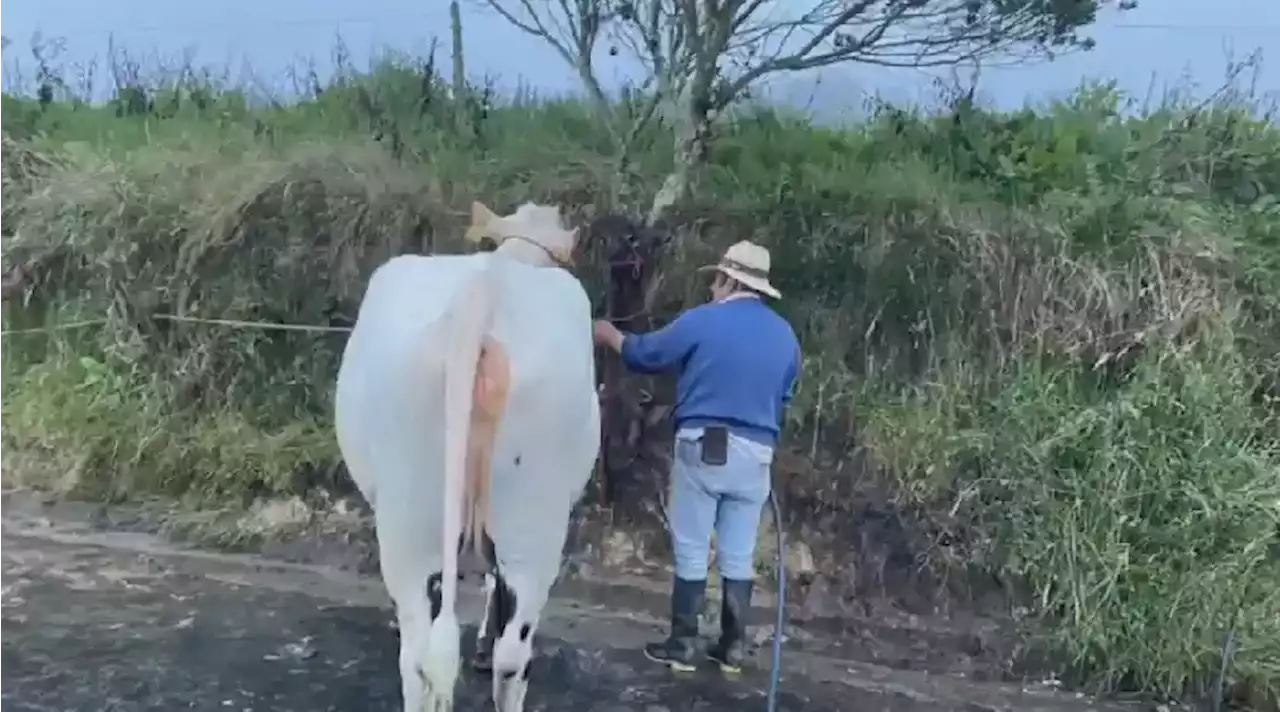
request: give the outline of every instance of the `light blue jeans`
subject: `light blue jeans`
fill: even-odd
[[[721,467],[702,463],[700,438],[703,428],[689,428],[677,432],[672,474],[669,515],[677,578],[694,581],[707,579],[710,541],[712,532],[716,534],[718,568],[722,579],[752,580],[754,576],[754,554],[762,510],[770,492],[771,482],[770,476],[773,448],[730,433],[727,462]]]

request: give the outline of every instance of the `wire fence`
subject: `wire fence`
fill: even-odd
[[[231,319],[194,317],[164,314],[156,314],[148,317],[155,320],[196,324],[222,326],[231,328],[322,333],[350,333],[353,327],[320,325],[314,325],[251,321]],[[45,326],[15,329],[7,329],[0,331],[0,336],[51,333],[107,325],[111,319],[101,318]]]

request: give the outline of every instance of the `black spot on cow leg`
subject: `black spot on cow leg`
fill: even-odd
[[[490,619],[496,626],[496,631],[503,631],[512,621],[516,612],[517,598],[515,591],[510,587],[502,576],[495,572],[495,586],[493,599],[494,603],[493,614]]]
[[[519,466],[521,463],[521,456],[517,455],[514,459],[514,465]]]
[[[521,641],[523,642],[527,641],[531,633],[531,628],[530,624],[526,623],[522,625],[519,633]]]
[[[516,677],[517,671],[511,670],[513,671],[506,671],[502,673],[503,679],[508,681]]]
[[[430,617],[433,622],[437,619],[440,614],[442,606],[442,584],[443,572],[435,572],[428,577],[426,586],[427,590],[427,594],[430,604]]]
[[[487,567],[490,573],[497,577],[497,568],[496,547],[486,528],[482,533],[481,550]]]

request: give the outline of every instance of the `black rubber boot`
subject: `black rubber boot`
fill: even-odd
[[[718,664],[725,673],[740,673],[746,649],[746,623],[750,609],[753,581],[745,580],[721,579],[722,598],[721,615],[721,636],[718,642],[707,651],[707,657]]]
[[[672,616],[671,633],[664,642],[647,644],[644,648],[645,655],[651,660],[668,665],[671,669],[679,671],[691,671],[696,670],[698,629],[698,617],[705,595],[706,580],[692,581],[676,578],[673,585],[672,596]]]

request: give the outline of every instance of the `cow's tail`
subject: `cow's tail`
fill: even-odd
[[[446,314],[444,375],[445,383],[444,422],[444,469],[441,608],[431,627],[424,673],[426,681],[435,694],[450,697],[460,670],[460,628],[456,613],[459,556],[462,532],[470,528],[474,510],[467,474],[467,458],[473,400],[482,349],[493,320],[496,291],[492,274],[487,265],[465,283]]]

